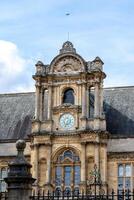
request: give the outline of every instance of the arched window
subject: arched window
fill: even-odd
[[[63,190],[67,192],[67,191],[69,192],[73,189],[79,189],[80,179],[80,160],[78,155],[73,151],[69,149],[67,149],[59,155],[56,162],[55,163],[55,189],[59,191],[63,191]]]
[[[74,104],[74,93],[73,89],[69,88],[70,89],[65,90],[63,97],[63,103],[67,103]]]

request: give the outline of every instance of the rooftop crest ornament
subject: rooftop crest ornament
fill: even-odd
[[[67,41],[63,43],[62,48],[60,51],[60,54],[67,53],[69,52],[76,53],[76,49],[74,48],[72,43],[69,41]]]

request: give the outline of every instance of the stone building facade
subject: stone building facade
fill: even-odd
[[[10,119],[9,112],[6,116],[1,115],[1,120],[6,120],[8,128],[6,131],[1,122],[0,159],[1,185],[1,190],[5,190],[5,185],[2,178],[6,176],[7,168],[7,162],[14,157],[15,146],[14,143],[18,138],[25,138],[27,142],[27,146],[25,154],[32,165],[32,173],[34,178],[36,178],[35,188],[66,190],[82,190],[86,191],[88,186],[87,184],[90,177],[90,172],[94,170],[94,166],[97,166],[97,169],[101,176],[101,180],[104,188],[115,189],[128,188],[132,190],[134,187],[134,137],[133,108],[129,108],[130,95],[134,94],[134,87],[122,88],[103,89],[103,80],[107,77],[103,71],[103,62],[98,56],[92,61],[85,61],[76,51],[71,42],[67,41],[63,45],[58,55],[52,61],[49,65],[44,65],[40,60],[36,65],[36,72],[33,76],[35,83],[35,104],[34,102],[34,93],[7,95],[1,95],[0,101],[2,106],[1,114],[5,108],[9,109],[10,114],[15,112]],[[124,93],[130,90],[131,94],[127,95]],[[121,114],[121,108],[126,108],[123,112]],[[123,97],[122,103],[118,100]],[[8,107],[12,103],[12,109]],[[127,103],[122,105],[123,100]]]

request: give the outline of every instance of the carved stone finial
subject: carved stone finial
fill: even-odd
[[[90,70],[98,70],[101,71],[99,70],[103,71],[103,64],[104,64],[102,60],[97,56],[91,63],[90,61]]]
[[[16,143],[16,146],[18,154],[17,157],[20,158],[24,158],[24,150],[26,146],[26,142],[25,141],[20,139],[20,141],[19,139]]]
[[[16,147],[18,151],[20,150],[24,150],[26,146],[26,142],[23,140],[18,140],[16,143]]]
[[[34,65],[39,66],[44,66],[43,62],[41,61],[39,61]]]
[[[36,68],[36,75],[41,75],[45,72],[45,68],[43,62],[41,61],[39,61],[35,64]]]
[[[63,43],[62,48],[60,51],[60,54],[70,52],[76,53],[76,49],[74,48],[72,43],[69,41],[65,41],[67,42]]]
[[[101,58],[97,56],[93,61],[94,63],[97,62],[101,63],[103,65],[104,64],[103,61],[100,59]]]

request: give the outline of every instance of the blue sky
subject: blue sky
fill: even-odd
[[[121,86],[134,85],[134,80],[133,76],[134,72],[134,1],[132,0],[62,0],[20,0],[22,1],[14,0],[6,0],[4,1],[0,1],[0,93],[34,91],[34,83],[31,78],[34,73],[35,69],[34,65],[38,60],[42,60],[46,64],[50,63],[54,56],[56,56],[63,43],[67,40],[67,33],[70,32],[70,40],[74,45],[80,55],[86,60],[93,60],[97,55],[105,62],[104,69],[107,75],[105,83],[105,87],[114,86]],[[71,15],[67,17],[65,14],[69,12]]]

